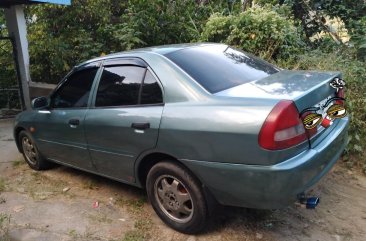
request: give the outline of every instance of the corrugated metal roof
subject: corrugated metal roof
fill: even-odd
[[[71,4],[71,0],[0,0],[0,7],[9,7],[13,5],[26,4],[44,3],[59,4],[65,5],[69,5]]]

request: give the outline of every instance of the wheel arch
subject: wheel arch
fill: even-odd
[[[145,188],[146,184],[146,181],[148,173],[153,166],[159,162],[164,161],[168,161],[174,163],[183,167],[191,173],[197,180],[200,183],[203,190],[208,197],[212,200],[217,201],[214,197],[211,192],[198,175],[192,170],[186,166],[183,162],[179,161],[179,159],[170,154],[164,152],[154,151],[156,152],[152,152],[148,153],[138,160],[135,165],[136,169],[135,174],[137,185],[143,188]]]
[[[146,180],[148,173],[153,166],[159,162],[164,161],[169,161],[183,165],[177,158],[170,154],[169,154],[162,152],[157,151],[153,152],[150,152],[144,155],[136,162],[135,167],[135,173],[137,184],[137,185],[143,187],[141,188],[145,188]]]
[[[201,184],[201,185],[205,184],[202,181],[196,173],[188,167],[181,161],[173,155],[165,152],[159,151],[156,151],[158,150],[147,153],[138,159],[135,164],[135,175],[137,183],[136,184],[141,187],[145,188],[146,180],[148,173],[153,166],[159,162],[164,161],[168,161],[181,166],[190,172]]]
[[[15,142],[19,152],[22,152],[22,148],[19,142],[19,134],[21,131],[25,131],[27,129],[21,126],[17,126],[16,128],[15,126],[14,132],[14,136]]]

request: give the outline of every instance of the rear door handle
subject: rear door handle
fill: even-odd
[[[150,127],[150,123],[132,123],[131,128],[137,129],[138,130],[142,130],[149,129]]]
[[[78,119],[70,119],[68,123],[70,124],[68,125],[72,128],[76,128],[80,123],[80,120]]]

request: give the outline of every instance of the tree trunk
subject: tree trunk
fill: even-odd
[[[245,12],[246,9],[252,5],[253,0],[242,0],[242,12]]]

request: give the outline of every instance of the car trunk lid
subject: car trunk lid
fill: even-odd
[[[331,86],[330,82],[336,78],[340,78],[341,74],[338,72],[303,71],[302,71],[294,71],[284,70],[265,78],[247,83],[216,93],[215,96],[230,97],[245,97],[263,99],[293,100],[300,114],[304,110],[310,107],[315,107],[324,104],[329,99],[336,96],[336,89]],[[310,144],[317,142],[317,143],[327,136],[322,133],[327,133],[321,125],[318,125],[317,129],[317,133],[310,138]]]

